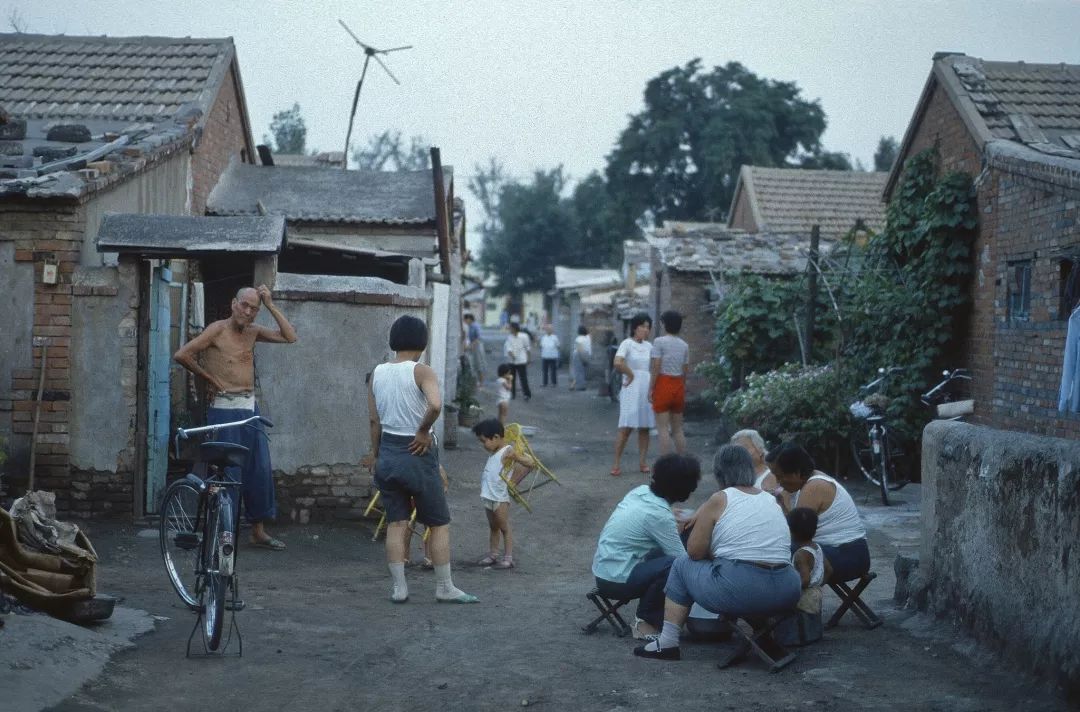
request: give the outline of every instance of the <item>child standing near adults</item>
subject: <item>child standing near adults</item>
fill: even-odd
[[[508,363],[503,363],[498,366],[497,371],[497,401],[498,419],[500,423],[505,424],[508,418],[509,405],[512,398],[512,391],[514,379],[514,367]]]
[[[510,498],[507,483],[502,476],[505,471],[510,473],[510,481],[517,485],[536,465],[529,456],[516,453],[514,447],[506,441],[504,425],[496,419],[487,419],[474,426],[473,431],[484,449],[489,455],[481,477],[481,496],[489,527],[489,553],[478,561],[479,565],[501,570],[513,568],[513,537],[509,516]],[[502,554],[500,558],[500,539],[502,544]]]
[[[672,440],[677,453],[684,454],[687,448],[683,428],[683,416],[685,404],[685,387],[689,366],[689,345],[679,337],[683,320],[680,313],[668,310],[661,314],[660,321],[666,333],[654,340],[651,351],[649,397],[655,417],[659,436],[659,447],[661,455],[672,452]]]

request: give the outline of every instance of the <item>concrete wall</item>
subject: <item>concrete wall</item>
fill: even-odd
[[[297,330],[298,342],[291,345],[261,344],[256,347],[256,364],[261,390],[261,411],[276,424],[270,432],[270,451],[277,484],[279,515],[304,523],[312,519],[358,514],[358,510],[370,493],[371,474],[359,467],[359,459],[370,450],[366,376],[392,355],[386,343],[391,323],[405,313],[428,319],[429,301],[424,291],[372,278],[279,274],[274,292],[275,302]],[[270,327],[273,319],[263,312],[258,320]]]
[[[6,472],[20,470],[28,457],[29,437],[13,437],[11,412],[12,392],[12,374],[17,370],[31,369],[33,364],[32,351],[32,331],[34,320],[34,306],[32,300],[26,297],[34,293],[34,268],[31,262],[15,262],[15,242],[0,242],[0,281],[5,285],[0,294],[0,436],[9,455]]]
[[[997,430],[961,423],[940,421],[929,424],[923,434],[922,532],[919,577],[921,584],[920,607],[961,624],[1016,663],[1059,684],[1074,702],[1080,701],[1080,554],[1080,442]]]

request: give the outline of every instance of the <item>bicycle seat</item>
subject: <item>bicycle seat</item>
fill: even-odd
[[[201,462],[219,467],[236,466],[243,466],[246,460],[249,449],[235,443],[211,441],[200,444],[199,451]]]

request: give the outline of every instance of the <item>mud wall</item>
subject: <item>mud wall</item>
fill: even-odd
[[[923,435],[922,537],[920,559],[920,608],[957,622],[1017,664],[1058,684],[1073,702],[1080,700],[1080,565],[1080,442],[1004,431],[966,424],[940,421],[929,424]]]

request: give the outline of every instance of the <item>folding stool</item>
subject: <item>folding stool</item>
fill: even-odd
[[[598,589],[594,589],[588,593],[587,597],[596,607],[600,611],[600,615],[582,628],[583,633],[590,634],[596,631],[601,622],[606,620],[613,628],[617,636],[624,637],[631,634],[631,628],[621,616],[617,610],[634,599],[619,599],[614,602],[600,594]]]
[[[752,651],[768,666],[771,673],[777,672],[792,662],[796,656],[777,641],[773,635],[775,628],[795,614],[794,610],[779,615],[765,618],[745,618],[725,614],[724,618],[729,624],[737,643],[727,656],[718,662],[718,667],[722,669],[737,663]],[[741,620],[751,629],[749,633],[737,623]]]
[[[876,573],[870,572],[859,578],[855,586],[851,587],[849,582],[828,582],[828,585],[841,600],[841,604],[825,625],[826,629],[835,627],[846,612],[850,609],[868,629],[874,629],[883,623],[882,619],[875,614],[861,598],[861,594],[876,577]]]

